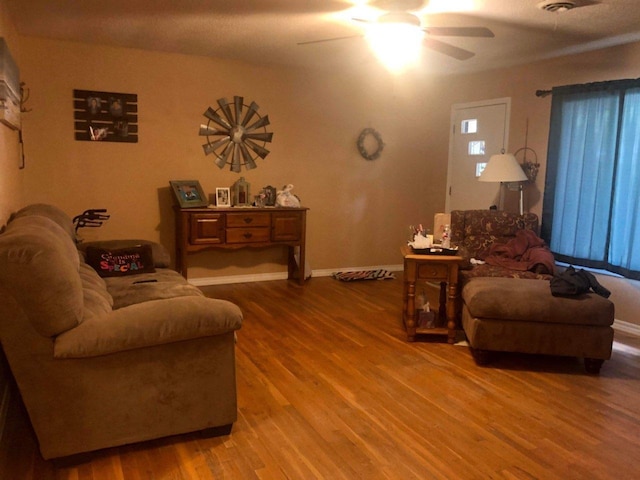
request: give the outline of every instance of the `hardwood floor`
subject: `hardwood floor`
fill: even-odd
[[[312,278],[304,287],[285,281],[203,287],[207,295],[237,302],[246,317],[237,342],[238,419],[229,437],[209,438],[191,434],[92,453],[77,463],[61,467],[40,459],[32,432],[26,425],[13,434],[7,479],[131,480],[156,479],[632,479],[640,473],[640,356],[637,336],[621,335],[626,346],[618,346],[598,377],[585,374],[581,359],[502,354],[488,367],[477,367],[467,347],[428,339],[408,344],[400,320],[402,280],[345,283],[326,278]]]

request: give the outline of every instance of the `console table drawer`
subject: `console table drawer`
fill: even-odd
[[[190,220],[189,240],[191,244],[220,244],[224,243],[224,223],[225,218],[219,214],[200,213],[191,215]]]
[[[420,264],[418,267],[418,278],[423,279],[446,279],[448,275],[448,266],[444,264]]]
[[[227,228],[246,227],[268,227],[270,224],[271,215],[269,213],[249,212],[243,212],[241,213],[228,213],[226,216],[226,222]]]
[[[226,240],[228,244],[252,243],[269,242],[270,238],[269,229],[257,227],[259,228],[229,228],[226,232]]]

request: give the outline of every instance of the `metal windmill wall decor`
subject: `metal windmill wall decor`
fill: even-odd
[[[209,123],[200,125],[199,135],[207,137],[207,142],[203,146],[205,155],[215,154],[215,164],[221,169],[228,165],[233,172],[240,172],[243,164],[247,170],[257,168],[256,161],[257,157],[264,159],[270,152],[265,147],[266,142],[272,142],[273,133],[265,131],[270,122],[268,115],[262,116],[258,113],[259,106],[253,101],[248,107],[241,96],[234,96],[233,103],[224,98],[217,99],[218,108],[209,107],[204,113]],[[257,116],[257,120],[251,123]]]

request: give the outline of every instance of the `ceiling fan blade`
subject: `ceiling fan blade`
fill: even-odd
[[[429,34],[436,36],[448,36],[471,37],[476,37],[491,38],[495,37],[494,33],[490,29],[483,27],[428,27],[422,30]]]
[[[362,37],[365,35],[356,34],[358,35],[351,35],[331,38],[325,39],[306,41],[302,42],[298,42],[297,45],[304,45],[322,43],[335,41],[348,39],[353,38]]]
[[[425,4],[429,4],[427,0],[374,0],[367,3],[371,6],[383,10],[399,10],[403,11],[408,10],[420,10],[425,7]]]
[[[459,60],[466,60],[474,56],[476,54],[474,53],[454,46],[431,38],[424,38],[424,44],[426,47],[438,52],[449,56]]]

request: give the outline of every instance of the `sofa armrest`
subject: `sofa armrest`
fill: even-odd
[[[240,329],[242,321],[242,313],[237,305],[224,300],[201,297],[178,297],[169,299],[150,301],[122,308],[101,316],[88,319],[76,327],[58,336],[54,343],[54,358],[76,358],[91,357],[115,353],[122,351],[159,345],[202,337],[219,335]]]

